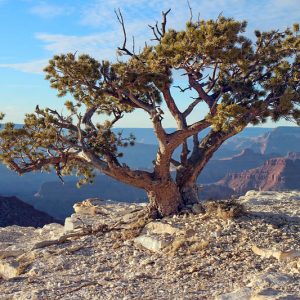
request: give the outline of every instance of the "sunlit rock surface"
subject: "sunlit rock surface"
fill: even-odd
[[[234,219],[225,217],[220,219],[211,213],[209,215],[193,212],[153,221],[146,223],[142,216],[146,205],[133,205],[90,199],[74,206],[76,212],[65,222],[65,228],[58,224],[51,224],[39,229],[13,226],[0,229],[0,299],[153,299],[220,299],[224,300],[243,299],[300,299],[300,260],[298,255],[300,246],[300,193],[295,191],[285,192],[260,192],[250,191],[244,196],[239,198],[238,202],[243,203],[247,212]],[[151,250],[137,240],[146,238],[157,241],[162,240],[161,246]],[[282,255],[287,253],[297,253],[294,255]]]

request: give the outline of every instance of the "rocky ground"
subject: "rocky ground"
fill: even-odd
[[[145,206],[120,204],[92,199],[74,206],[75,214],[66,219],[64,227],[58,224],[49,224],[40,229],[13,226],[0,228],[0,300],[13,299],[187,299],[253,299],[300,299],[300,192],[258,192],[250,191],[244,197],[240,197],[237,202],[245,207],[246,213],[242,212],[239,205],[228,203],[217,205],[210,202],[205,204],[208,213],[202,215],[197,205],[181,215],[150,222],[142,216]]]

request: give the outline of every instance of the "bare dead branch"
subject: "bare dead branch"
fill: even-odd
[[[132,52],[135,56],[135,39],[133,35],[132,38]]]
[[[158,26],[158,22],[157,21],[155,27],[158,34],[162,37],[163,37],[163,34],[160,30]]]
[[[199,11],[197,19],[197,23],[200,24],[200,18],[201,16]]]
[[[183,88],[178,85],[179,86],[174,86],[174,88],[177,88],[181,91],[179,92],[184,92],[188,90],[191,90],[191,86],[189,86],[185,88]]]
[[[157,34],[154,26],[148,25],[151,29],[153,33],[153,35],[156,37],[152,39],[150,40],[155,40],[160,41],[160,39]]]
[[[115,13],[118,21],[121,25],[123,32],[124,39],[122,47],[118,47],[118,51],[119,50],[132,57],[135,54],[128,50],[128,49],[126,45],[127,43],[127,35],[125,25],[124,19],[120,9],[117,10],[115,10]]]
[[[166,12],[162,12],[163,21],[162,21],[161,25],[162,25],[161,29],[162,33],[162,37],[163,37],[166,31],[167,17],[167,16],[171,10],[171,9],[167,10]]]
[[[153,33],[154,37],[154,38],[150,40],[156,40],[160,42],[162,37],[165,35],[166,29],[167,20],[167,16],[171,10],[170,8],[169,10],[165,11],[167,12],[162,11],[162,17],[161,28],[159,28],[158,23],[157,21],[155,25],[156,26],[148,25],[151,29]]]
[[[190,15],[190,20],[188,21],[192,22],[193,18],[193,11],[191,6],[189,0],[187,0],[187,4],[189,9]]]

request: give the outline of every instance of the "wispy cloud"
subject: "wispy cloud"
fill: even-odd
[[[150,42],[151,32],[147,25],[154,24],[156,20],[160,21],[162,10],[172,9],[168,19],[168,26],[177,29],[183,28],[190,15],[186,0],[164,0],[95,0],[85,4],[74,4],[73,8],[41,2],[32,8],[31,12],[42,17],[54,17],[70,13],[72,9],[79,11],[80,24],[87,28],[92,27],[97,33],[82,35],[53,34],[45,32],[35,34],[36,39],[41,42],[43,47],[47,52],[46,57],[58,53],[76,52],[81,53],[87,53],[100,60],[104,59],[115,60],[117,47],[123,42],[122,31],[113,10],[120,8],[123,13],[125,19],[128,38],[128,47],[131,47],[131,37],[135,36],[136,49],[143,46],[145,41]],[[300,13],[299,0],[268,0],[262,1],[256,0],[252,1],[240,0],[190,0],[195,19],[200,14],[201,19],[216,18],[221,13],[226,16],[234,17],[238,19],[245,19],[249,21],[249,33],[257,28],[264,29],[283,28],[298,21]],[[7,64],[0,64],[0,67],[12,68],[23,72],[40,73],[48,60],[37,60],[23,63]]]
[[[31,13],[43,18],[53,18],[58,16],[67,15],[71,14],[73,12],[73,8],[72,7],[50,4],[45,2],[41,2],[36,5],[32,7],[31,7],[30,11]]]
[[[248,20],[252,27],[280,27],[285,26],[289,22],[293,22],[299,19],[300,11],[299,0],[255,0],[251,1],[243,0],[189,0],[193,9],[194,17],[197,17],[199,13],[201,18],[215,18],[221,13],[227,16]],[[172,9],[169,20],[169,26],[176,28],[180,28],[184,25],[189,16],[189,11],[187,1],[183,0],[174,1],[174,0],[115,0],[106,1],[102,0],[94,0],[93,2],[82,9],[81,24],[102,28],[107,27],[115,26],[116,22],[116,18],[114,14],[114,9],[121,8],[129,24],[133,20],[152,20],[153,23],[156,20],[160,21],[160,15],[162,10]]]
[[[91,35],[80,36],[72,35],[58,35],[54,34],[40,33],[36,34],[36,38],[44,43],[44,48],[49,51],[53,54],[59,54],[66,53],[70,52],[85,53],[98,57],[105,58],[106,59],[111,57],[115,51],[113,51],[113,45],[116,44],[119,37],[119,33],[111,34],[111,31],[106,33],[102,33]]]
[[[105,31],[94,34],[81,36],[75,35],[52,34],[46,33],[38,33],[34,36],[44,43],[44,48],[52,53],[64,53],[71,52],[86,53],[101,59],[116,59],[116,48],[121,45],[123,41],[123,34],[120,25],[116,21],[116,26]],[[134,35],[136,49],[143,45],[145,41],[149,41],[151,36],[150,30],[144,20],[133,20],[126,25],[126,29],[128,37],[128,47],[132,47],[132,38]]]
[[[43,69],[47,66],[48,60],[46,59],[42,60],[34,60],[29,62],[21,63],[20,63],[0,64],[0,68],[8,68],[16,70],[23,72],[30,73],[39,74],[43,73]]]

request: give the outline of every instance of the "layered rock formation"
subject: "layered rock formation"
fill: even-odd
[[[288,152],[295,151],[299,151],[300,147],[300,127],[278,127],[258,138],[254,142],[251,147],[254,149],[259,149],[262,154],[277,153],[283,155],[287,155]]]
[[[276,153],[283,156],[287,155],[288,152],[295,151],[299,151],[300,147],[300,127],[278,127],[273,129],[269,128],[266,132],[261,131],[257,131],[255,135],[243,135],[243,132],[225,142],[220,148],[216,156],[222,153],[228,152],[229,156],[242,150],[248,148],[252,149],[255,152],[260,153],[265,155],[270,154]],[[262,128],[255,128],[258,129],[264,129]],[[248,128],[251,129],[256,129],[254,128]]]
[[[214,183],[220,180],[225,176],[230,173],[234,173],[239,172],[250,169],[255,168],[261,165],[267,160],[271,158],[277,156],[274,154],[270,154],[266,155],[255,152],[249,148],[245,148],[240,153],[228,158],[218,159],[213,159],[209,161],[207,165],[201,173],[198,179],[199,184],[203,184]]]
[[[235,193],[240,195],[252,189],[265,191],[270,190],[279,190],[300,189],[300,153],[288,153],[290,154],[286,157],[273,158],[266,161],[262,166],[239,173],[231,174],[227,175],[224,179],[218,182],[218,184],[232,189]]]
[[[1,299],[128,299],[219,299],[226,300],[241,299],[245,300],[262,299],[299,299],[300,295],[300,192],[259,192],[251,191],[239,199],[239,203],[244,204],[246,212],[231,219],[231,209],[235,206],[218,206],[210,202],[206,203],[208,214],[198,214],[196,207],[191,208],[193,213],[187,211],[182,215],[151,221],[142,217],[144,206],[139,204],[131,205],[90,199],[74,206],[75,212],[66,222],[65,227],[53,224],[38,229],[13,226],[0,229],[0,289]],[[210,208],[216,206],[215,214]]]
[[[57,222],[54,218],[43,212],[37,210],[15,197],[0,197],[0,227],[4,227],[14,225],[23,226],[42,227],[46,224]]]

